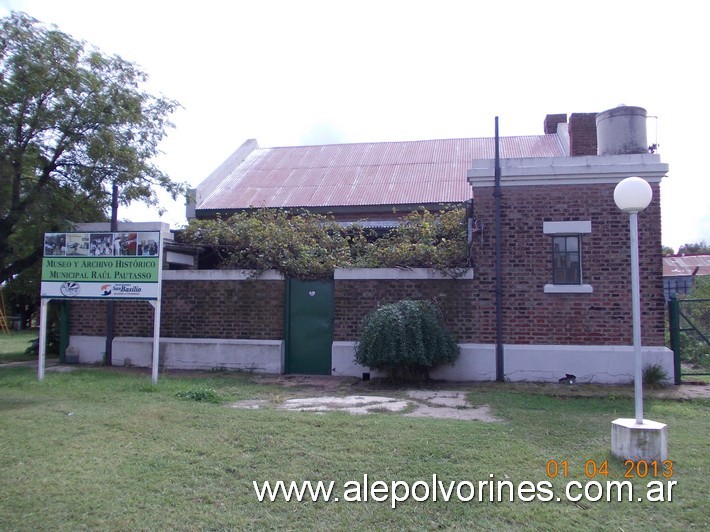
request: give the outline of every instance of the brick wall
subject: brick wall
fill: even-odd
[[[587,344],[630,345],[632,341],[629,236],[628,216],[616,208],[613,199],[614,185],[573,185],[553,187],[503,187],[503,206],[502,229],[504,342],[518,344]],[[644,345],[664,345],[664,307],[662,280],[660,209],[658,185],[653,185],[654,199],[650,206],[639,215],[639,234],[642,306],[642,332]],[[474,212],[485,228],[475,241],[475,302],[478,342],[490,343],[495,341],[495,214],[492,188],[475,189]],[[542,233],[544,221],[571,221],[592,220],[592,233],[582,237],[582,260],[583,282],[593,286],[593,294],[544,294],[544,285],[551,282],[551,237]]]
[[[161,323],[161,336],[176,338],[210,338],[275,340],[282,339],[284,334],[283,324],[285,293],[285,283],[281,281],[244,280],[240,281],[164,281]],[[115,336],[151,337],[153,333],[153,308],[146,301],[117,301],[116,306]],[[107,303],[100,301],[78,300],[71,302],[70,325],[72,335],[100,336],[105,334]]]
[[[114,329],[115,336],[125,336],[150,337],[153,333],[153,309],[147,301],[116,301],[115,305],[114,316],[115,314]],[[101,336],[106,334],[107,309],[108,305],[106,301],[86,300],[74,300],[69,302],[70,322],[70,331],[71,335],[88,336]]]
[[[442,312],[447,327],[459,343],[477,342],[477,329],[475,319],[476,298],[474,288],[474,281],[462,279],[438,279],[434,280],[335,280],[334,341],[353,341],[357,339],[359,326],[365,316],[382,304],[392,303],[402,299],[425,299],[433,301]]]
[[[272,340],[282,339],[284,335],[283,323],[284,319],[285,281],[275,281],[243,280],[245,281],[169,281],[165,283],[162,323],[162,334],[168,337],[195,338],[253,339]]]

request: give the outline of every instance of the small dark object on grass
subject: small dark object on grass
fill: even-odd
[[[576,376],[572,374],[566,374],[566,376],[558,380],[559,383],[564,383],[566,382],[570,384],[575,384],[576,382]]]

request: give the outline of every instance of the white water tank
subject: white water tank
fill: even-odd
[[[640,107],[626,106],[622,105],[597,114],[596,118],[597,134],[597,154],[602,155],[635,154],[648,153],[646,126],[647,111]]]

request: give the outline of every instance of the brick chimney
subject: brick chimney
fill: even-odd
[[[597,140],[596,119],[597,113],[574,113],[570,115],[569,124],[569,132],[570,156],[574,156],[597,155]]]
[[[557,134],[557,125],[560,123],[567,123],[567,114],[548,114],[545,119],[544,124],[544,134]]]

